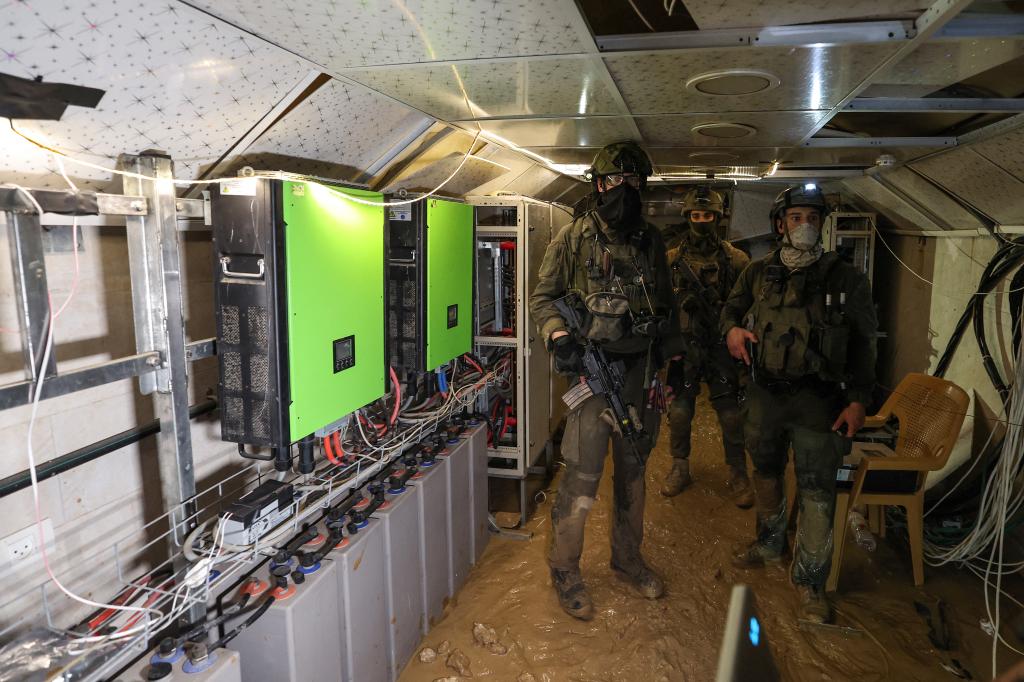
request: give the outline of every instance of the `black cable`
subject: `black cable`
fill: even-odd
[[[178,637],[175,642],[178,647],[198,636],[209,632],[214,628],[231,619],[248,613],[254,609],[246,609],[245,607],[251,597],[250,592],[244,592],[238,600],[232,603],[225,608],[221,614],[215,618],[204,622],[194,627]]]
[[[1010,286],[1010,290],[1008,296],[1012,323],[1013,345],[1012,344],[1014,357],[1018,357],[1022,336],[1021,321],[1024,316],[1024,265],[1017,270],[1011,281]]]
[[[266,599],[243,623],[237,626],[226,634],[220,639],[208,647],[209,651],[214,651],[217,649],[225,646],[242,632],[256,622],[259,618],[263,616],[270,607],[277,599],[271,594]]]
[[[975,297],[973,304],[974,332],[981,356],[982,363],[990,379],[998,392],[1003,403],[1007,401],[1010,391],[992,357],[988,346],[984,322],[984,306],[988,292],[986,288],[986,294]],[[1003,279],[1008,272],[1018,265],[1024,257],[1024,253],[1021,253],[1019,247],[1014,247],[1009,250],[1008,254],[993,272],[991,278],[992,286]]]

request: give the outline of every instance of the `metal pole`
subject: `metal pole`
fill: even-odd
[[[156,371],[140,377],[140,390],[145,394],[153,393],[156,416],[161,422],[161,430],[157,438],[162,494],[172,528],[169,538],[169,552],[176,557],[174,568],[180,571],[185,562],[178,552],[185,536],[195,525],[195,521],[185,521],[194,514],[196,490],[189,417],[188,374],[181,286],[181,275],[175,204],[172,160],[161,152],[147,151],[139,155],[122,155],[118,161],[118,168],[137,174],[153,177],[153,181],[127,176],[123,179],[125,193],[145,196],[149,207],[148,216],[127,216],[126,221],[137,347],[139,351],[156,350],[161,353],[162,363]],[[205,605],[194,605],[183,618],[182,622],[194,622],[205,616]]]
[[[14,278],[19,326],[25,363],[26,379],[34,383],[40,376],[49,377],[56,375],[55,353],[51,353],[45,368],[40,367],[44,350],[50,315],[50,307],[40,221],[40,217],[33,206],[19,192],[19,197],[23,210],[5,212],[5,219],[8,229],[12,270]]]

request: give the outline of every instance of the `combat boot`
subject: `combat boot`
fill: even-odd
[[[651,600],[660,598],[664,592],[664,584],[661,578],[641,560],[638,564],[628,568],[622,567],[613,562],[610,565],[614,573],[621,579],[631,584],[638,593],[643,597]]]
[[[729,490],[729,499],[738,507],[742,509],[748,509],[752,507],[755,501],[754,492],[747,474],[744,468],[740,467],[730,467],[730,476],[727,486]]]
[[[823,624],[831,622],[832,612],[830,603],[823,589],[819,586],[805,585],[797,585],[800,602],[800,610],[801,618],[810,622]]]
[[[560,570],[552,568],[551,573],[552,582],[558,598],[559,604],[566,613],[575,618],[586,621],[592,620],[594,613],[593,602],[578,570]]]
[[[758,540],[756,540],[748,544],[743,544],[735,546],[733,550],[732,561],[733,566],[746,569],[753,568],[762,568],[768,563],[781,563],[783,557],[781,552],[775,553]]]
[[[672,497],[679,494],[693,482],[689,472],[689,459],[674,458],[672,466],[660,491],[663,496]]]

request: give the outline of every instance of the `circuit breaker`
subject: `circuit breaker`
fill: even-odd
[[[408,371],[425,371],[432,370],[471,349],[473,336],[473,306],[474,230],[473,207],[453,200],[430,198],[389,209],[388,306],[388,330],[391,366]]]
[[[385,216],[381,194],[347,186],[295,181],[244,178],[214,186],[211,202],[215,256],[215,291],[222,439],[261,446],[286,446],[385,394]]]

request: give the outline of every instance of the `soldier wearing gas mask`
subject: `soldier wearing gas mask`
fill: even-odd
[[[695,403],[703,382],[708,385],[710,401],[717,413],[722,431],[726,463],[730,471],[729,483],[730,497],[737,506],[745,509],[753,505],[754,497],[747,472],[740,408],[740,368],[730,356],[719,330],[719,320],[723,304],[738,277],[749,262],[747,255],[720,238],[717,229],[724,212],[723,196],[708,187],[692,189],[685,197],[683,212],[689,226],[676,247],[668,255],[685,347],[682,357],[669,362],[666,383],[673,396],[670,409],[671,449],[673,464],[660,492],[666,496],[676,496],[692,483],[689,468],[691,445],[691,424],[695,414]]]
[[[733,564],[747,569],[782,560],[787,548],[787,521],[784,473],[788,452],[792,447],[798,490],[799,523],[790,575],[799,592],[802,618],[827,623],[833,613],[823,590],[831,565],[837,472],[854,434],[863,426],[875,379],[877,321],[867,278],[833,252],[824,252],[821,240],[822,222],[828,211],[823,194],[812,185],[787,189],[778,196],[769,217],[782,243],[779,249],[751,264],[742,274],[727,299],[720,323],[731,355],[752,367],[744,408],[746,446],[755,468],[756,540],[735,550]]]
[[[678,335],[670,281],[663,242],[657,229],[642,218],[641,193],[653,168],[647,154],[633,142],[609,144],[597,154],[588,173],[593,185],[591,208],[562,229],[550,243],[539,271],[539,280],[529,300],[531,313],[554,359],[554,367],[575,385],[583,373],[581,338],[575,337],[554,303],[566,297],[579,302],[585,340],[599,344],[610,361],[623,363],[621,397],[635,415],[642,437],[628,442],[616,428],[604,397],[593,394],[569,411],[561,448],[566,467],[552,511],[552,537],[548,558],[553,584],[562,608],[574,617],[589,621],[595,609],[579,570],[586,517],[595,500],[610,439],[614,469],[614,500],[611,569],[649,600],[662,596],[664,583],[645,563],[641,554],[645,492],[645,464],[658,433],[660,418],[658,406],[650,404],[652,395],[660,392],[654,379],[661,358],[677,351]]]

